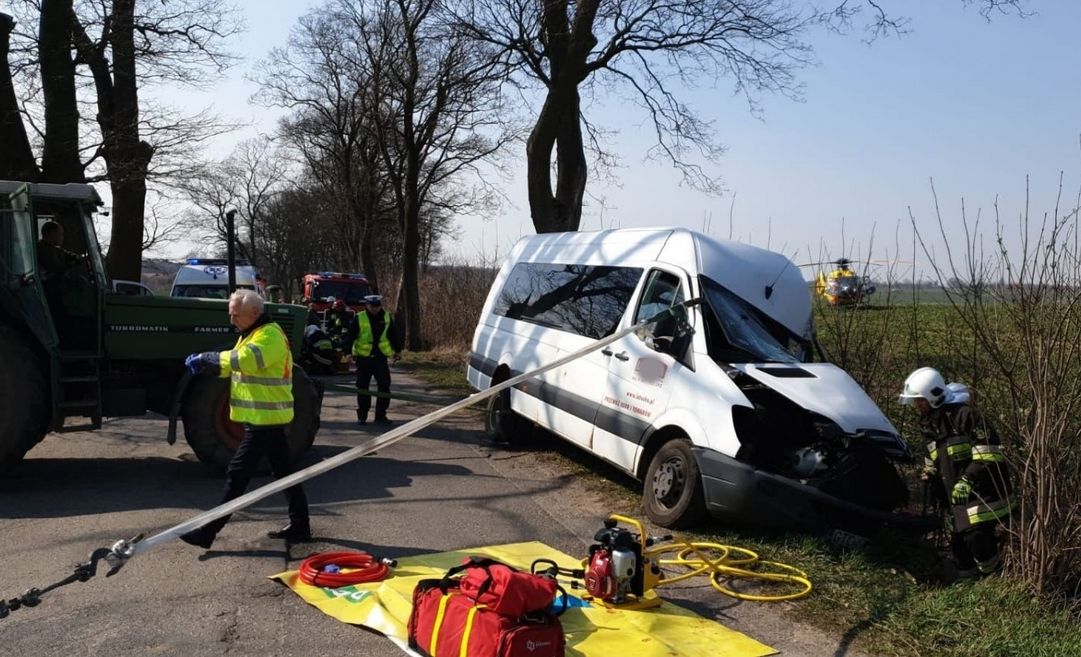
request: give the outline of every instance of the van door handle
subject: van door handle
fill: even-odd
[[[619,353],[615,354],[615,358],[616,358],[622,361],[628,361],[630,357],[627,355],[626,351],[624,351]]]
[[[602,349],[601,353],[606,356],[612,356],[614,352],[609,348],[605,347],[607,348]]]

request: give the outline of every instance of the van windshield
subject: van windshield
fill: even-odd
[[[706,303],[703,307],[710,355],[714,360],[726,362],[805,362],[811,354],[810,344],[768,317],[750,304],[708,277],[701,276]]]
[[[218,299],[229,299],[229,294],[228,287],[220,285],[175,285],[170,296],[176,297]],[[249,285],[236,285],[237,289],[254,289],[254,287]]]

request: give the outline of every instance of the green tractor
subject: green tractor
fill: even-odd
[[[100,429],[103,417],[141,416],[150,411],[169,417],[168,442],[176,442],[176,419],[182,419],[185,437],[199,460],[219,467],[227,463],[243,435],[242,427],[229,419],[229,380],[207,376],[192,377],[182,364],[189,353],[231,349],[236,331],[229,325],[225,301],[114,293],[105,271],[92,219],[101,201],[93,187],[82,184],[30,184],[0,180],[0,473],[12,466],[51,431],[60,432]],[[287,432],[294,460],[310,449],[319,426],[323,390],[298,367],[293,368],[295,418]],[[299,355],[307,310],[299,305],[267,304],[268,313],[288,334],[296,359]],[[41,230],[49,221],[60,225],[67,260],[64,271],[58,272],[53,257],[47,266],[38,261],[56,253],[38,241]]]

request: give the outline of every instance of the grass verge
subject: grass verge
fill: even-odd
[[[1081,656],[1081,621],[1068,605],[1057,606],[1028,595],[1020,585],[998,577],[946,585],[939,581],[939,553],[927,542],[890,534],[879,535],[861,550],[843,549],[813,537],[732,529],[712,522],[689,536],[695,539],[736,545],[757,551],[762,558],[794,565],[806,571],[816,588],[807,599],[783,604],[786,615],[840,636],[840,652],[850,647],[880,655],[907,657],[1051,657]],[[635,483],[608,465],[577,449],[559,444],[543,452],[544,459],[612,501],[613,511],[644,517]],[[471,393],[464,375],[464,355],[460,352],[407,353],[403,363],[415,376],[456,396]]]

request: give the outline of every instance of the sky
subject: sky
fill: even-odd
[[[962,201],[970,223],[979,215],[985,236],[993,229],[996,198],[1002,221],[1015,233],[1028,196],[1033,218],[1053,209],[1062,176],[1065,202],[1075,202],[1081,185],[1081,63],[1081,2],[1033,0],[1030,17],[996,16],[989,22],[959,0],[884,3],[912,18],[908,34],[864,42],[862,34],[809,33],[817,64],[798,73],[804,96],[799,102],[779,95],[760,95],[761,113],[754,115],[726,81],[683,91],[681,97],[712,123],[726,153],[707,170],[721,177],[726,191],[717,197],[688,189],[671,165],[644,159],[652,144],[650,127],[630,103],[604,97],[584,108],[590,120],[611,131],[611,146],[621,164],[604,179],[592,178],[581,229],[669,225],[687,227],[781,251],[799,262],[844,257],[908,260],[898,266],[923,272],[927,256],[914,244],[910,217],[940,258],[946,243],[939,237],[932,183],[951,247],[960,243]],[[249,126],[219,138],[207,154],[224,158],[240,140],[272,130],[279,113],[250,103],[255,86],[245,78],[254,63],[287,40],[290,28],[314,3],[242,0],[237,4],[249,29],[232,46],[245,59],[222,82],[203,92],[162,91],[162,99],[196,110],[211,104],[221,115],[247,122]],[[526,200],[523,146],[515,146],[509,180],[500,181],[509,202],[493,217],[458,217],[458,238],[446,245],[449,258],[482,263],[506,253],[517,237],[533,232]]]

